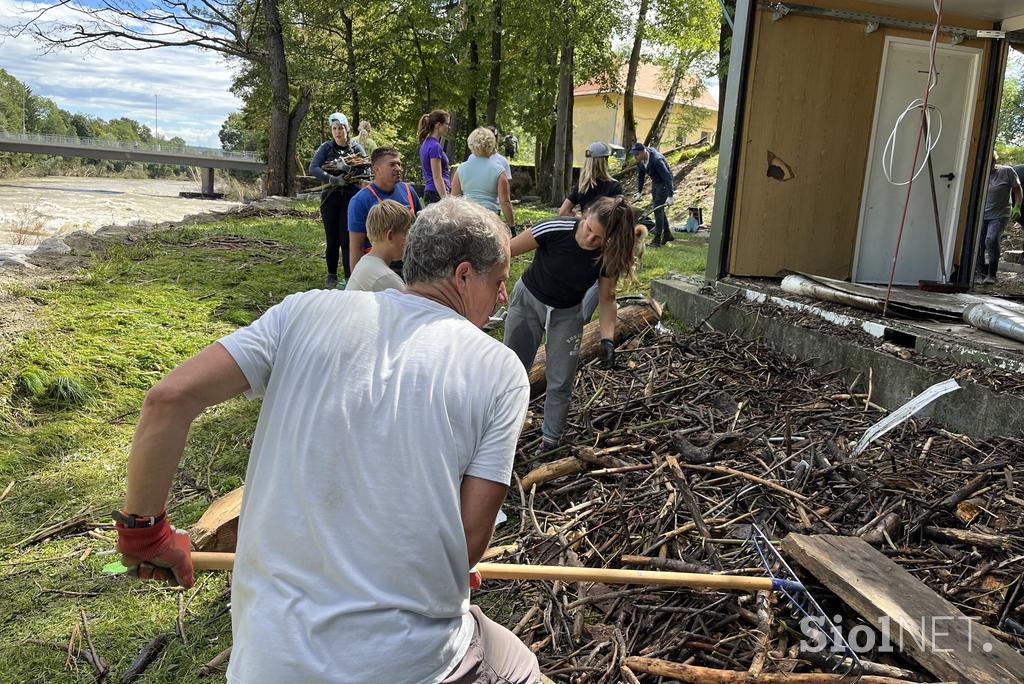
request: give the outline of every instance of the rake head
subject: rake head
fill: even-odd
[[[832,672],[843,677],[845,682],[856,684],[863,675],[862,663],[837,627],[807,590],[762,530],[756,525],[751,524],[748,542],[773,581],[773,589],[781,593],[801,619],[801,625],[807,638],[813,640],[812,652],[817,652],[823,660],[831,666]]]

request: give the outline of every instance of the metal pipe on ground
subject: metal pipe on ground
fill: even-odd
[[[843,304],[856,308],[880,313],[883,308],[883,302],[874,299],[855,295],[832,288],[814,281],[804,276],[793,274],[785,277],[781,284],[783,290],[792,294]]]
[[[976,328],[1024,343],[1024,311],[1011,309],[992,303],[978,303],[966,308],[963,315],[965,321]]]

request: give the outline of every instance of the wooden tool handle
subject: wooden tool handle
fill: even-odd
[[[204,552],[192,551],[193,570],[232,571],[235,557],[235,553],[215,552]]]
[[[622,584],[676,586],[697,589],[730,589],[748,591],[773,590],[773,580],[768,577],[749,577],[745,576],[622,569],[553,566],[539,566],[492,563],[478,563],[477,568],[484,579],[525,580],[538,580],[572,582],[598,582],[608,584]]]
[[[611,584],[655,585],[687,587],[694,589],[727,589],[749,591],[778,589],[777,582],[768,577],[755,577],[660,571],[551,566],[538,566],[481,562],[476,567],[484,579],[561,581],[566,582],[597,582]],[[192,552],[193,565],[196,570],[214,570],[231,571],[234,560],[234,553]]]

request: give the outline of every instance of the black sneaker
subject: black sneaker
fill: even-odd
[[[338,283],[338,279],[336,274],[328,274],[324,288],[324,289],[331,290],[336,289]]]

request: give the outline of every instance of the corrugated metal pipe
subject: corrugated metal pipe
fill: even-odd
[[[963,317],[966,322],[979,329],[1022,342],[1024,342],[1024,312],[1003,307],[993,303],[978,303],[967,307],[964,312]]]

